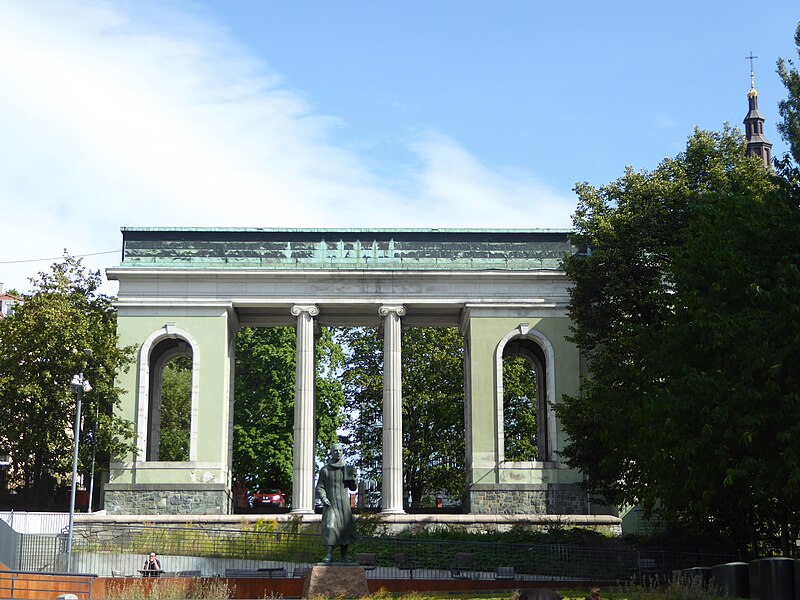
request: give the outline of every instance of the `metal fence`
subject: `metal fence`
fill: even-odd
[[[621,581],[668,575],[678,569],[719,564],[739,559],[735,553],[710,553],[627,547],[614,540],[594,546],[558,544],[502,543],[383,537],[361,537],[351,548],[350,558],[365,564],[369,578],[571,580]],[[248,573],[252,576],[301,576],[326,554],[318,535],[302,533],[290,527],[256,525],[251,529],[159,526],[151,525],[83,525],[76,527],[73,539],[73,569],[86,573],[95,573],[101,576],[128,575],[137,576],[147,553],[154,551],[160,555],[162,567],[168,574],[190,573],[206,577]],[[63,538],[56,536],[23,536],[20,568],[47,571],[59,570],[64,552]]]
[[[737,559],[735,554],[705,554],[693,551],[679,552],[672,550],[642,550],[617,544],[598,546],[550,544],[475,542],[453,542],[388,538],[369,538],[359,541],[358,551],[374,554],[379,568],[389,569],[388,577],[451,578],[492,579],[570,580],[623,581],[667,576],[676,570],[696,566],[709,566]]]
[[[62,572],[66,570],[66,536],[62,534],[20,534],[19,547],[19,559],[17,568],[24,571],[41,572]]]
[[[56,534],[62,531],[68,525],[69,517],[69,513],[61,512],[38,512],[16,511],[0,511],[0,521],[4,521],[16,531],[20,533],[51,534]]]

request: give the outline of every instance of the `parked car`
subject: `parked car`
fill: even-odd
[[[287,500],[286,495],[279,489],[268,489],[264,490],[260,490],[250,495],[248,500],[250,507],[268,506],[272,507],[283,508],[287,507]]]

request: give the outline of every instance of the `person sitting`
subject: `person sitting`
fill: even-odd
[[[141,571],[143,577],[160,577],[162,570],[160,563],[155,552],[151,552],[145,561],[144,567]]]

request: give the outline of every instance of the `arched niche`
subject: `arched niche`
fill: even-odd
[[[552,446],[555,436],[555,416],[550,407],[555,395],[554,351],[552,345],[544,335],[529,327],[527,323],[520,323],[518,327],[506,334],[499,342],[496,351],[495,377],[496,385],[494,402],[496,410],[496,459],[499,466],[506,462],[505,449],[505,414],[503,364],[505,359],[512,356],[522,357],[536,371],[536,396],[537,430],[536,434],[538,454],[538,462],[547,462],[552,460]]]
[[[182,356],[191,358],[192,378],[189,423],[189,461],[195,461],[197,454],[197,417],[199,401],[199,369],[200,361],[198,344],[191,334],[177,328],[171,323],[167,323],[163,328],[151,334],[141,347],[140,356],[139,386],[137,420],[137,438],[138,460],[159,461],[162,391],[162,379],[165,366],[174,358]]]

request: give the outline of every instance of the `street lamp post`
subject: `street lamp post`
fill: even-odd
[[[74,429],[74,440],[73,457],[72,478],[68,532],[67,547],[66,573],[71,573],[71,562],[75,506],[76,494],[78,459],[79,439],[81,415],[81,407],[82,397],[84,392],[89,393],[92,389],[88,380],[84,380],[82,372],[73,376],[70,387],[76,398],[76,415]]]

